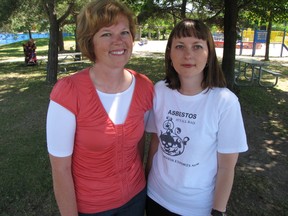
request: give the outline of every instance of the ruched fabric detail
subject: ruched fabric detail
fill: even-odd
[[[146,77],[133,71],[129,70],[135,77],[136,83],[128,115],[124,123],[119,125],[114,125],[108,116],[99,98],[95,88],[89,76],[89,67],[71,76],[59,80],[53,89],[50,99],[58,103],[68,109],[76,115],[76,130],[73,154],[72,170],[73,172],[78,209],[79,212],[86,213],[95,213],[119,207],[126,203],[144,188],[146,183],[141,159],[138,149],[138,143],[142,136],[144,131],[144,113],[152,108],[153,92],[153,83]]]

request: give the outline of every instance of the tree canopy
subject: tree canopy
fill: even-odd
[[[14,12],[15,11],[16,11],[19,6],[19,4],[20,0],[14,0],[12,4],[11,1],[12,0],[0,0],[0,18],[1,20],[0,27],[4,27],[8,20]]]
[[[266,25],[271,32],[272,22],[283,22],[287,20],[287,10],[288,4],[287,0],[274,0],[276,1],[267,0],[201,0],[121,0],[131,8],[136,15],[140,37],[142,33],[149,35],[154,30],[158,39],[162,34],[164,39],[176,23],[180,20],[186,17],[198,19],[202,19],[208,25],[224,31],[224,48],[222,66],[229,84],[233,87],[232,79],[234,75],[234,64],[230,64],[235,58],[235,47],[237,32],[238,29],[245,27],[255,28],[255,26]],[[57,79],[57,64],[58,46],[61,50],[60,34],[63,28],[69,24],[75,27],[76,17],[80,10],[89,0],[65,0],[61,1],[51,0],[12,0],[0,0],[0,14],[2,31],[6,30],[15,31],[13,32],[34,30],[39,31],[49,30],[50,34],[48,61],[47,82],[54,83]]]

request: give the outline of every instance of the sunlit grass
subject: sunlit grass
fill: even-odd
[[[2,60],[6,60],[18,58],[23,57],[23,61],[24,61],[23,44],[27,41],[19,41],[21,42],[11,43],[13,44],[4,45],[0,46],[0,61]],[[37,48],[36,49],[37,56],[47,56],[48,54],[48,47],[49,43],[48,39],[44,38],[42,39],[36,39],[35,42]],[[65,50],[70,51],[68,50],[74,49],[75,51],[75,44],[74,37],[68,37],[64,38],[64,46]]]
[[[53,87],[46,83],[46,71],[45,64],[31,67],[27,67],[21,62],[14,62],[10,63],[0,63],[0,155],[0,216],[16,215],[35,216],[58,216],[58,210],[54,199],[49,161],[47,154],[45,132],[46,115],[50,92]],[[263,151],[267,153],[266,157],[288,158],[277,148],[281,145],[287,144],[288,112],[287,94],[288,90],[287,77],[287,68],[274,61],[270,66],[284,74],[275,88],[264,88],[256,86],[239,88],[238,96],[243,110],[247,118],[264,118],[257,126],[264,133],[274,135],[274,137],[264,137],[262,146],[249,158],[249,163],[239,167],[235,180],[232,197],[229,207],[229,215],[240,215],[241,211],[249,212],[253,215],[271,215],[275,212],[281,214],[281,209],[287,209],[288,204],[286,199],[280,200],[271,195],[276,183],[272,183],[269,179],[264,179],[260,175],[280,165],[287,167],[287,162],[283,165],[273,159],[264,162],[258,158],[257,152]],[[143,57],[133,55],[127,67],[146,75],[154,82],[165,78],[163,54],[152,54],[151,56]],[[21,42],[7,47],[0,47],[0,59],[22,57]],[[261,195],[261,201],[276,206],[269,212],[269,207],[261,206],[261,210],[256,202],[249,205],[242,201],[249,197],[257,200]],[[47,54],[47,40],[38,40],[37,45],[40,53]],[[59,74],[59,78],[75,72],[75,68],[67,73]],[[75,43],[71,41],[66,45],[68,50]]]

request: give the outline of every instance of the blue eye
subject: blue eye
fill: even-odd
[[[194,45],[193,48],[193,50],[196,50],[204,48],[200,45]]]

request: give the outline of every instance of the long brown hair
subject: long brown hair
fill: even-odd
[[[203,71],[204,75],[202,82],[202,86],[205,90],[206,88],[221,87],[225,87],[226,85],[225,77],[218,61],[216,54],[214,41],[211,33],[209,29],[202,21],[198,20],[188,19],[184,19],[177,24],[173,29],[169,37],[166,48],[165,55],[165,70],[166,74],[165,81],[168,87],[172,89],[180,89],[181,85],[178,74],[172,64],[170,54],[171,50],[172,40],[176,38],[189,37],[195,37],[203,40],[207,42],[209,52],[207,64]]]

